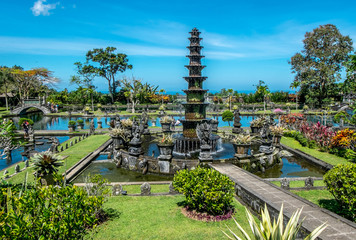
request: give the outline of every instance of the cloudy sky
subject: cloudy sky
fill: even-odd
[[[356,4],[354,0],[344,0],[334,1],[326,0],[272,1],[242,0],[220,1],[164,1],[80,0],[13,0],[1,1],[0,14],[1,27],[0,36],[0,65],[12,66],[19,65],[27,69],[38,67],[45,67],[52,71],[61,81],[58,85],[58,89],[76,89],[68,83],[70,76],[75,74],[74,61],[85,61],[85,54],[89,49],[115,46],[119,52],[127,54],[133,69],[123,73],[128,77],[133,76],[170,91],[179,91],[188,87],[182,77],[187,76],[188,72],[184,67],[188,62],[187,56],[188,32],[195,26],[202,32],[205,59],[203,63],[206,67],[203,74],[208,77],[204,87],[213,91],[228,87],[238,91],[252,90],[259,80],[264,80],[272,90],[288,90],[293,78],[288,61],[291,56],[302,49],[304,34],[323,24],[335,24],[343,35],[348,35],[356,42]],[[97,90],[107,91],[106,81],[102,79],[96,79]]]

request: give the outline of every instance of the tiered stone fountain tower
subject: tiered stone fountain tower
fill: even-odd
[[[201,55],[201,50],[204,46],[200,46],[200,41],[203,39],[199,37],[200,33],[195,27],[190,33],[192,37],[188,38],[190,41],[190,46],[187,47],[190,51],[189,55],[186,56],[190,59],[189,65],[184,66],[189,70],[189,76],[184,78],[188,83],[188,90],[182,90],[186,93],[187,97],[187,102],[183,104],[185,111],[185,121],[183,121],[183,136],[187,138],[197,138],[196,129],[198,123],[202,120],[206,118],[206,108],[208,104],[204,102],[205,100],[205,94],[208,90],[203,90],[203,81],[205,81],[207,77],[202,77],[202,70],[206,67],[201,64],[201,60],[204,56]]]
[[[202,70],[206,67],[201,64],[201,59],[205,57],[201,53],[202,46],[200,44],[202,38],[200,38],[200,33],[196,27],[190,33],[191,36],[189,37],[190,45],[187,47],[190,52],[187,56],[189,59],[189,65],[184,66],[189,70],[189,76],[184,78],[188,83],[188,89],[183,90],[187,96],[187,102],[183,104],[185,111],[185,119],[181,121],[183,125],[183,135],[176,139],[175,151],[179,153],[186,153],[195,152],[200,150],[200,140],[198,139],[196,131],[197,125],[206,119],[206,108],[209,104],[205,102],[205,95],[208,90],[203,89],[203,82],[208,78],[203,76],[202,75]],[[215,137],[212,143],[212,150],[216,147]]]

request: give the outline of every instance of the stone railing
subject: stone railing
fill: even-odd
[[[269,182],[273,182],[277,181],[281,183],[281,188],[285,189],[286,190],[311,190],[322,189],[326,189],[326,187],[324,186],[314,186],[314,181],[319,180],[323,180],[323,178],[321,177],[298,177],[294,178],[266,178],[262,180]],[[304,187],[290,187],[290,182],[294,182],[292,181],[304,181]]]

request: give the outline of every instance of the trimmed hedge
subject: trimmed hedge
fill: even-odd
[[[324,175],[324,180],[330,193],[334,196],[341,206],[343,215],[344,215],[354,221],[356,221],[356,164],[351,163],[349,164],[339,164],[329,171]]]
[[[234,190],[234,184],[228,177],[213,169],[199,167],[193,170],[181,170],[174,176],[173,183],[174,188],[179,192],[185,194],[185,205],[190,210],[195,210],[198,212],[205,212],[211,215],[222,215],[229,212],[233,209],[232,205]]]

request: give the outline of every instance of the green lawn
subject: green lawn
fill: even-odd
[[[294,188],[305,187],[305,182],[303,181],[290,181],[290,188]],[[318,180],[314,181],[314,186],[326,186],[326,185],[323,180]],[[281,182],[279,181],[273,181],[270,183],[272,183],[277,186],[279,187],[281,186]]]
[[[85,139],[71,147],[70,147],[59,154],[59,155],[64,156],[69,156],[65,160],[66,165],[59,168],[59,172],[61,175],[64,171],[72,166],[89,153],[95,150],[108,140],[111,137],[108,135],[94,135]],[[11,183],[23,183],[26,173],[28,172],[28,182],[34,182],[34,178],[33,174],[34,170],[31,167],[19,173],[11,178],[7,180]],[[72,139],[70,139],[66,142],[75,141]],[[0,175],[3,176],[3,171],[0,171]]]
[[[350,163],[344,158],[342,158],[332,154],[325,152],[320,152],[319,150],[315,149],[311,149],[307,147],[303,147],[299,142],[292,138],[288,137],[282,137],[281,142],[283,144],[292,148],[297,149],[310,155],[314,157],[332,165],[343,164]]]
[[[107,240],[112,239],[157,239],[161,240],[166,239],[182,239],[186,240],[191,239],[197,240],[202,239],[227,239],[220,229],[227,231],[226,224],[236,232],[240,234],[232,220],[217,222],[202,222],[190,219],[184,216],[181,212],[181,208],[177,204],[184,200],[184,195],[175,195],[173,196],[160,196],[142,197],[124,196],[110,197],[104,205],[104,209],[106,209],[113,213],[112,219],[98,227],[94,231],[87,235],[87,238],[93,237],[93,239],[103,239]],[[236,209],[235,219],[247,230],[249,230],[244,208],[241,204],[234,199],[234,205]]]
[[[169,185],[167,184],[152,184],[151,187],[151,193],[165,193],[169,192]],[[141,185],[123,185],[123,190],[127,191],[128,194],[137,194],[141,193]]]

